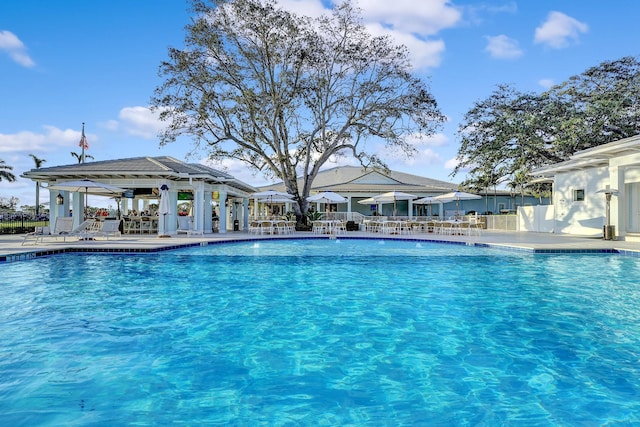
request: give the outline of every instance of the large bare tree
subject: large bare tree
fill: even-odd
[[[169,60],[161,64],[160,74],[165,80],[155,91],[151,106],[168,125],[160,136],[162,145],[175,141],[180,136],[192,136],[196,149],[205,148],[212,160],[238,159],[273,178],[280,179],[296,201],[294,208],[299,219],[306,210],[311,184],[323,165],[332,157],[353,156],[365,167],[385,167],[384,160],[375,154],[374,147],[380,142],[411,155],[415,150],[406,138],[432,135],[444,120],[426,83],[413,75],[407,49],[394,44],[389,38],[371,36],[360,22],[359,12],[347,2],[333,9],[332,14],[314,20],[287,12],[270,0],[234,0],[213,2],[194,0],[194,21],[187,29],[185,49],[169,49]]]

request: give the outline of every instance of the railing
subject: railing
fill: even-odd
[[[36,226],[45,226],[49,225],[48,215],[41,214],[37,218],[35,214],[20,212],[10,212],[8,213],[0,213],[0,234],[20,234],[34,231]]]
[[[323,212],[322,219],[330,219],[346,221],[352,221],[359,225],[366,220],[386,220],[390,219],[399,220],[403,220],[426,221],[435,218],[426,216],[413,216],[410,218],[407,216],[398,216],[394,217],[384,216],[366,216],[357,212],[332,212],[327,215]],[[488,230],[507,231],[519,231],[519,226],[518,215],[514,214],[502,214],[500,215],[478,215],[477,220],[484,225],[482,227]],[[459,218],[467,221],[470,216],[465,214]],[[251,220],[256,219],[252,217]],[[279,215],[277,218],[280,219]]]
[[[491,230],[508,231],[518,231],[518,215],[514,214],[507,214],[503,215],[490,215],[484,216],[486,223],[486,228]]]

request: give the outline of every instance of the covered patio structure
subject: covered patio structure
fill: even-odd
[[[168,156],[161,157],[141,157],[82,163],[34,169],[24,173],[23,177],[38,182],[42,188],[49,188],[50,210],[50,222],[55,222],[56,217],[73,215],[75,226],[83,221],[83,214],[76,215],[85,211],[85,200],[77,194],[53,189],[57,185],[67,181],[87,179],[111,185],[126,190],[123,196],[115,199],[120,211],[124,216],[133,211],[145,211],[151,201],[160,199],[160,187],[165,184],[168,188],[171,210],[163,220],[157,221],[158,233],[173,235],[177,234],[178,220],[178,201],[191,201],[190,214],[194,230],[204,234],[210,233],[217,228],[221,234],[232,228],[236,221],[248,229],[249,205],[249,194],[256,192],[255,188],[238,180],[226,173],[198,163],[187,163]],[[219,226],[215,227],[217,221]]]

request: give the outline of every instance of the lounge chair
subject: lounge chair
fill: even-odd
[[[84,221],[76,227],[71,230],[70,232],[61,234],[65,237],[65,243],[66,241],[66,237],[76,237],[79,239],[85,239],[89,238],[90,231],[89,230],[93,227],[95,223],[95,219],[89,219]]]
[[[93,227],[89,229],[86,233],[87,237],[104,237],[108,240],[110,236],[121,237],[120,226],[120,220],[105,220],[100,222],[96,222],[97,227]]]
[[[50,231],[49,227],[36,227],[36,231],[26,234],[22,244],[23,245],[27,244],[27,242],[32,241],[34,245],[39,242],[43,242],[43,239],[47,237],[64,237],[66,242],[66,236],[73,231],[73,218],[69,217],[57,217],[56,220],[53,231]]]
[[[193,226],[192,218],[188,216],[178,216],[178,223],[177,234],[184,233],[188,236],[195,235],[203,235],[203,231],[195,230]]]
[[[23,246],[29,241],[33,240],[35,245],[41,239],[47,236],[51,235],[50,228],[47,226],[37,226],[34,231],[26,234],[22,243]]]

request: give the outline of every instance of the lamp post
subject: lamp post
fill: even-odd
[[[598,190],[597,193],[605,194],[606,205],[605,218],[605,224],[603,228],[603,240],[615,240],[615,226],[610,225],[610,204],[612,196],[618,196],[618,190],[609,188],[608,184],[605,189]]]

